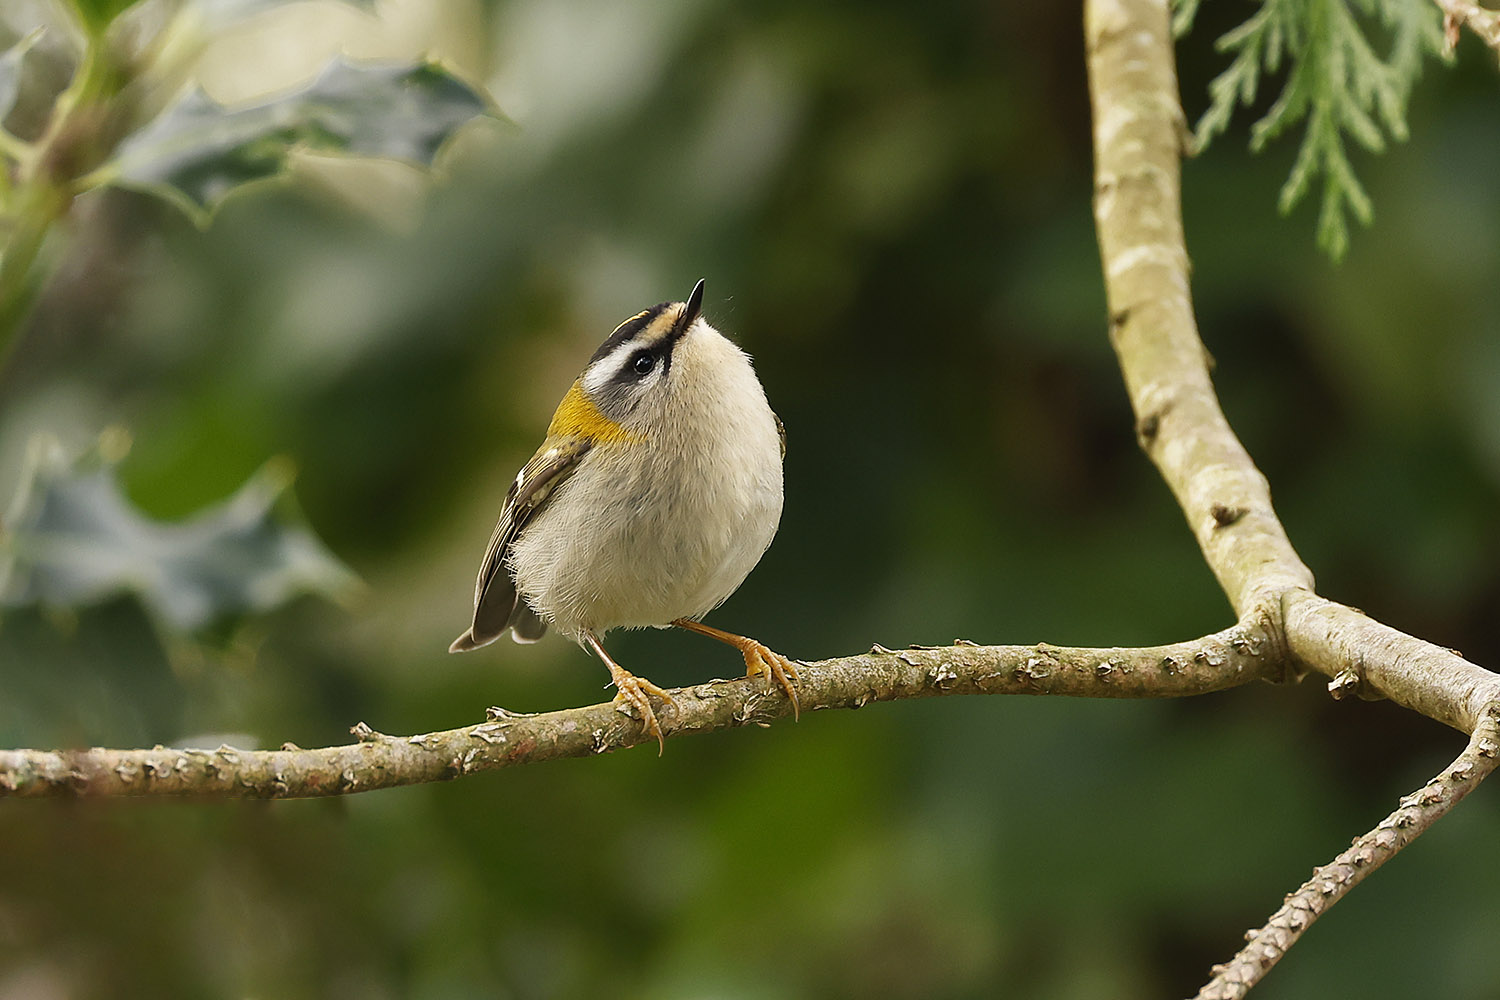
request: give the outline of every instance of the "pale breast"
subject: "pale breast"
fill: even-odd
[[[656,427],[645,442],[596,446],[515,541],[509,563],[521,595],[560,631],[576,638],[581,631],[667,624],[677,618],[702,616],[735,592],[775,536],[782,508],[782,467],[777,423],[747,363],[743,364],[755,392],[738,391],[718,399],[721,432],[697,435]]]

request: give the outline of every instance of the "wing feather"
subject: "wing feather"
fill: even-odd
[[[474,617],[470,629],[451,644],[450,652],[465,651],[489,644],[513,626],[518,641],[535,641],[545,630],[545,624],[518,596],[506,565],[511,546],[523,528],[544,505],[555,489],[571,475],[591,447],[590,441],[580,436],[548,440],[525,465],[508,491],[482,563],[476,583]]]

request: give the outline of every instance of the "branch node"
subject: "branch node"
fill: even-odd
[[[1037,686],[1050,677],[1053,671],[1053,662],[1047,658],[1039,655],[1028,658],[1023,665],[1016,668],[1013,675],[1018,683],[1027,684]]]
[[[481,740],[490,745],[505,743],[508,739],[503,730],[508,727],[509,723],[492,722],[474,726],[470,731],[471,738]]]
[[[1224,658],[1222,654],[1210,648],[1198,650],[1194,655],[1194,660],[1210,667],[1217,668],[1224,664]]]
[[[940,690],[945,690],[958,680],[958,674],[950,665],[941,664],[930,669],[927,676],[927,683]],[[912,666],[918,666],[914,663],[902,656],[903,661]]]
[[[1170,408],[1170,402],[1157,410],[1142,417],[1137,421],[1135,429],[1139,446],[1144,450],[1149,452],[1161,429],[1161,422],[1166,413]]]
[[[1230,526],[1245,516],[1249,511],[1241,506],[1216,503],[1211,506],[1211,513],[1216,529]]]
[[[362,721],[351,727],[350,732],[361,743],[373,743],[389,739],[386,735],[374,730],[366,723]]]
[[[1352,668],[1348,668],[1337,674],[1327,685],[1330,695],[1336,700],[1343,700],[1358,691],[1361,681],[1358,672]]]
[[[1229,639],[1229,643],[1232,649],[1239,653],[1254,657],[1259,656],[1262,644],[1260,637],[1253,634],[1245,634],[1237,631],[1232,633]]]

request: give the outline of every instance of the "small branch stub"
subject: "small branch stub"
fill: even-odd
[[[1343,700],[1358,691],[1361,682],[1359,674],[1353,669],[1346,669],[1335,676],[1329,683],[1327,687],[1330,694],[1335,700]]]

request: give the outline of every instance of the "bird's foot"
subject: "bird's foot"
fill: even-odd
[[[785,693],[793,708],[795,721],[800,719],[800,706],[795,685],[800,682],[800,674],[795,662],[753,639],[742,638],[742,644],[736,644],[743,654],[749,677],[768,676]]]
[[[673,621],[671,625],[709,637],[732,646],[742,653],[749,677],[767,676],[773,680],[786,695],[792,706],[795,720],[800,718],[800,706],[795,685],[800,682],[800,675],[796,662],[778,653],[756,640],[724,631],[691,619],[682,618]]]
[[[675,700],[668,691],[643,678],[637,676],[611,662],[607,662],[613,680],[618,692],[614,700],[631,706],[640,716],[645,734],[655,736],[659,744],[659,757],[664,751],[664,736],[648,696],[655,696],[668,706],[675,707]]]

